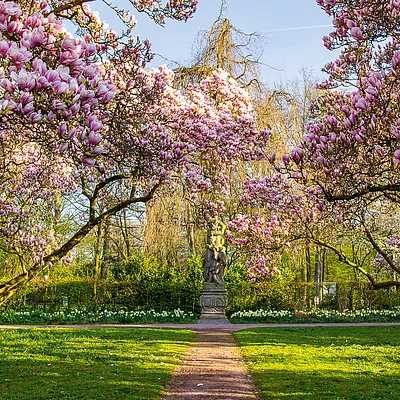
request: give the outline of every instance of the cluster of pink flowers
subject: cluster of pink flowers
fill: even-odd
[[[132,3],[137,10],[150,14],[154,20],[158,23],[163,24],[166,17],[185,21],[191,17],[196,10],[198,0],[168,0],[164,6],[162,0],[133,0]]]
[[[400,269],[400,235],[396,234],[390,236],[386,243],[383,247],[384,254],[388,257],[395,266]],[[377,254],[374,259],[373,263],[374,267],[379,268],[384,268],[390,270],[392,270],[388,263],[385,259],[382,254],[378,253]]]
[[[222,71],[217,71],[197,86],[191,86],[184,93],[174,87],[174,73],[163,65],[149,71],[120,64],[116,73],[111,74],[113,81],[118,89],[114,104],[120,114],[115,125],[109,124],[104,136],[104,146],[109,156],[118,161],[118,168],[139,169],[142,182],[147,185],[156,180],[162,179],[171,181],[182,173],[187,194],[196,200],[200,192],[218,192],[226,196],[229,186],[229,171],[242,160],[246,161],[263,158],[265,154],[263,148],[268,138],[269,132],[256,130],[255,116],[247,94]],[[107,170],[110,174],[115,172],[114,166],[107,164]],[[107,163],[108,157],[101,161]]]
[[[247,94],[223,71],[217,71],[198,85],[189,87],[184,93],[174,87],[174,73],[164,66],[149,71],[139,70],[135,71],[134,81],[130,81],[129,76],[130,71],[121,72],[115,77],[117,87],[121,88],[122,98],[117,100],[129,111],[124,117],[124,129],[118,137],[104,136],[109,144],[105,144],[107,151],[128,167],[140,166],[141,176],[149,181],[154,177],[169,180],[182,172],[187,194],[194,200],[198,198],[200,193],[209,192],[219,193],[225,197],[228,193],[230,178],[230,171],[241,161],[260,159],[266,155],[263,150],[270,132],[257,130],[254,112]],[[110,134],[116,130],[110,128]]]
[[[252,216],[243,215],[239,215],[228,224],[229,229],[226,234],[227,240],[246,257],[246,266],[250,281],[254,283],[257,279],[269,278],[280,273],[279,269],[275,265],[281,258],[281,251],[290,245],[286,240],[288,236],[288,232],[291,226],[292,221],[287,218],[279,219],[277,215],[261,215],[255,212]]]
[[[67,33],[62,22],[51,13],[46,2],[34,2],[29,13],[22,10],[20,5],[11,1],[0,1],[0,114],[1,118],[0,141],[3,167],[0,172],[0,230],[3,243],[27,265],[38,263],[55,244],[54,225],[57,221],[59,210],[59,197],[76,190],[72,159],[76,159],[78,163],[94,164],[92,159],[103,152],[102,142],[103,121],[107,104],[114,98],[115,86],[104,78],[104,69],[96,61],[96,47],[92,44],[73,37]]]
[[[342,49],[338,59],[328,64],[325,69],[329,76],[321,85],[322,93],[311,105],[311,118],[306,127],[306,135],[303,142],[277,162],[274,153],[269,158],[279,172],[276,177],[255,180],[247,183],[250,190],[245,194],[253,207],[259,207],[278,216],[287,215],[292,219],[290,234],[292,238],[306,238],[319,244],[324,244],[330,230],[337,223],[358,233],[374,249],[387,232],[388,221],[384,214],[398,205],[400,154],[400,40],[397,34],[400,21],[400,2],[396,0],[382,2],[371,0],[316,0],[333,20],[334,31],[324,38],[324,44],[329,49]],[[373,266],[386,265],[397,272],[397,234],[382,249],[382,254],[378,253]],[[264,239],[254,239],[261,244]]]
[[[39,146],[31,143],[20,147],[15,147],[10,153],[9,163],[13,166],[7,170],[7,177],[2,173],[2,178],[7,180],[2,184],[3,189],[0,194],[0,237],[11,252],[16,252],[20,257],[25,258],[26,264],[39,262],[54,244],[55,239],[54,224],[58,217],[60,196],[69,194],[76,189],[76,184],[71,175],[71,166],[67,165],[60,159],[49,159],[45,154],[41,153]]]
[[[311,108],[312,119],[307,126],[307,134],[303,143],[289,154],[283,156],[282,171],[287,170],[301,184],[320,186],[322,197],[329,200],[351,200],[389,187],[396,191],[398,186],[398,161],[400,161],[400,104],[398,100],[400,88],[400,42],[398,37],[392,34],[400,22],[400,3],[396,1],[379,2],[363,0],[351,1],[318,0],[318,2],[333,19],[335,29],[324,41],[328,48],[342,48],[339,58],[326,66],[329,77],[321,86],[330,89],[314,101]]]
[[[271,178],[255,179],[249,179],[244,182],[242,201],[250,210],[261,210],[248,215],[239,215],[232,221],[228,225],[227,239],[247,258],[246,264],[250,281],[254,282],[259,279],[269,278],[280,273],[276,266],[281,259],[281,253],[289,246],[293,225],[297,220],[303,204],[301,197],[293,195],[291,185],[278,174]]]
[[[21,124],[30,124],[30,128],[23,127],[25,140],[37,141],[38,134],[43,136],[43,132],[47,127],[49,136],[48,140],[54,148],[64,151],[70,146],[76,153],[80,153],[83,161],[90,162],[90,157],[102,152],[100,132],[103,128],[100,111],[114,97],[115,91],[114,85],[103,79],[104,71],[95,61],[96,51],[94,45],[68,35],[62,23],[52,14],[47,15],[41,10],[29,15],[23,14],[19,5],[15,3],[1,1],[0,5],[1,13],[0,38],[0,51],[2,58],[0,65],[0,84],[1,90],[0,107],[2,114],[3,127],[8,126],[15,132],[16,115]],[[41,9],[47,8],[47,3],[41,2]]]

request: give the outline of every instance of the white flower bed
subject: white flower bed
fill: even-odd
[[[100,311],[89,311],[85,309],[75,309],[69,310],[65,309],[52,312],[48,312],[37,310],[27,311],[5,312],[0,315],[0,323],[62,323],[66,324],[69,323],[155,323],[159,322],[178,323],[188,323],[197,321],[195,315],[191,312],[185,312],[179,309],[168,311],[162,311],[158,312],[154,310],[127,311],[123,310],[117,311],[113,311],[105,309]]]
[[[400,306],[392,310],[378,310],[364,309],[352,311],[350,310],[345,310],[341,312],[334,310],[313,309],[305,311],[294,311],[283,310],[279,311],[271,310],[265,310],[261,309],[254,311],[241,311],[233,313],[230,318],[232,322],[246,322],[250,321],[257,322],[302,322],[306,321],[313,322],[356,322],[369,321],[373,322],[377,321],[386,322],[396,321],[400,322]]]

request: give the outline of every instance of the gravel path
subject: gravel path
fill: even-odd
[[[197,334],[195,345],[191,347],[184,357],[181,364],[174,373],[172,380],[167,387],[167,392],[162,398],[162,400],[194,400],[198,399],[213,400],[257,399],[256,392],[242,358],[234,342],[232,334],[226,332],[216,331],[212,332],[202,331]]]

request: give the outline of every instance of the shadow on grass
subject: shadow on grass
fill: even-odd
[[[400,376],[399,372],[400,358],[400,327],[311,327],[307,328],[270,329],[266,330],[260,329],[241,331],[234,334],[239,344],[263,398],[270,399],[393,399],[400,398]]]
[[[0,345],[2,350],[0,354],[0,396],[2,400],[13,399],[157,399],[193,338],[192,332],[177,330],[141,329],[59,330],[55,329],[45,329],[19,330],[0,330]]]
[[[255,381],[265,399],[340,399],[353,400],[398,399],[400,394],[399,376],[382,373],[378,375],[371,373],[351,373],[344,371],[325,370],[320,373],[313,371],[302,371],[299,373],[290,372],[286,369],[276,369],[272,371],[268,370],[269,378],[267,383],[263,378],[258,375],[261,373],[255,373]]]

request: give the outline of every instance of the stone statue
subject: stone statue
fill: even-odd
[[[206,256],[203,264],[204,272],[204,278],[203,287],[201,291],[200,298],[201,314],[199,318],[199,323],[230,324],[225,314],[225,310],[227,305],[227,299],[223,276],[225,268],[227,264],[227,260],[224,235],[226,228],[224,224],[217,220],[210,228],[208,232]]]
[[[227,260],[224,235],[226,227],[221,221],[219,221],[211,227],[208,237],[207,251],[203,266],[204,266],[204,282],[214,282],[218,286],[223,286],[223,276],[225,268],[227,264]]]

